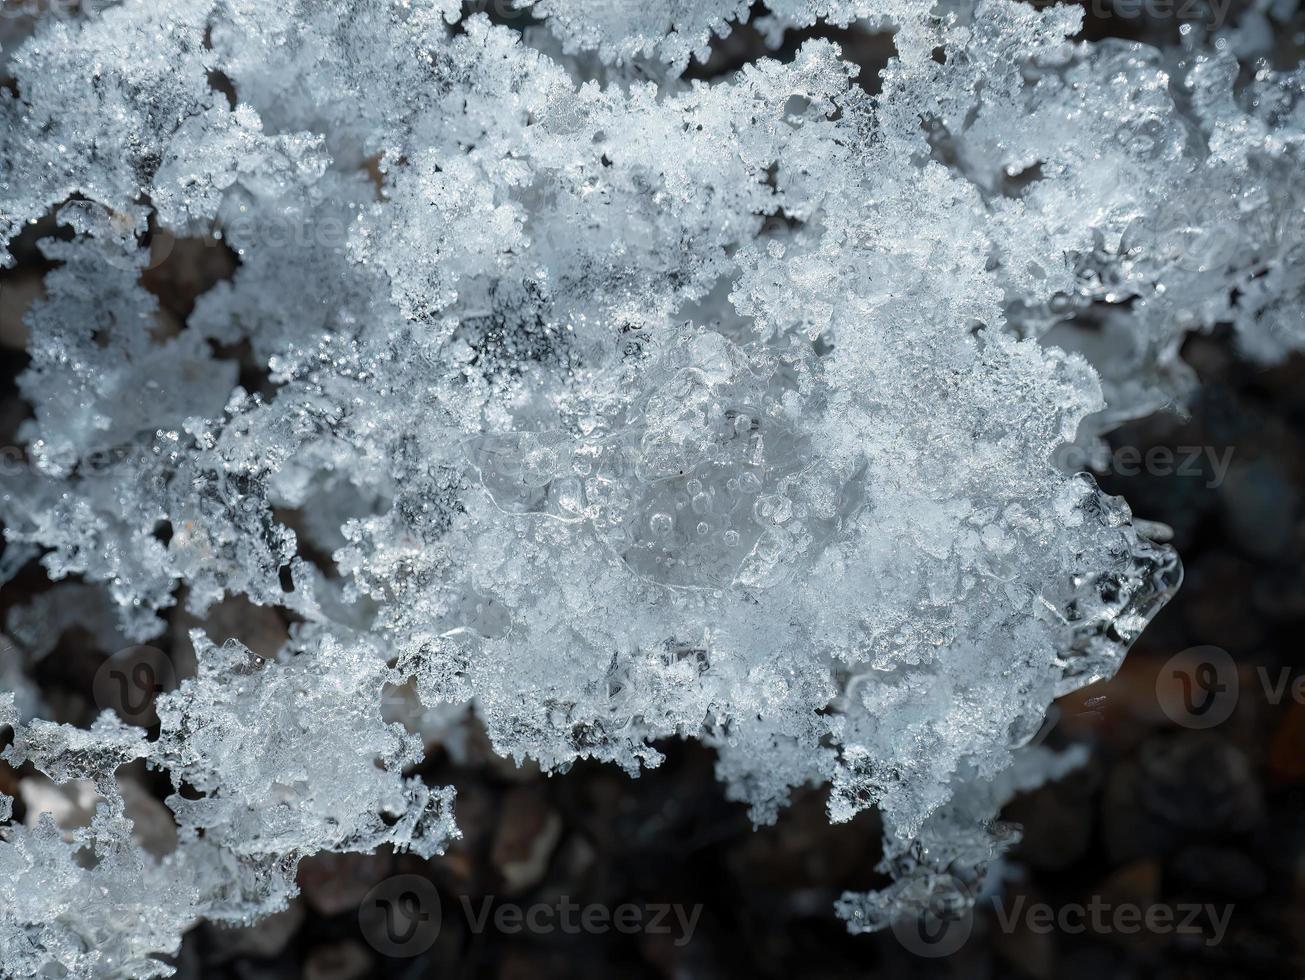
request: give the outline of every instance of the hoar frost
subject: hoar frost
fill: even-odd
[[[11,662],[0,717],[15,733],[5,760],[95,788],[94,822],[65,833],[49,815],[0,831],[0,960],[13,975],[160,976],[196,920],[247,921],[285,906],[301,856],[390,845],[433,856],[455,835],[453,792],[403,774],[423,759],[423,737],[381,714],[387,691],[409,686],[431,712],[470,703],[499,753],[557,770],[591,757],[637,772],[660,762],[657,739],[695,737],[717,750],[719,776],[759,823],[773,822],[794,786],[828,783],[833,821],[875,806],[884,816],[886,889],[838,902],[853,930],[875,929],[913,908],[955,906],[1017,832],[994,818],[1009,795],[1078,761],[1028,744],[1054,697],[1109,675],[1180,578],[1176,556],[1134,527],[1127,505],[1056,463],[1068,442],[1092,448],[1111,426],[1180,400],[1192,382],[1177,353],[1185,333],[1231,322],[1246,354],[1269,361],[1302,346],[1302,72],[1282,72],[1200,30],[1174,48],[1079,40],[1080,11],[995,0],[964,8],[918,0],[788,0],[772,3],[762,28],[777,47],[786,29],[823,22],[891,33],[896,52],[870,96],[833,43],[809,41],[789,64],[763,59],[711,85],[679,76],[749,4],[541,0],[503,27],[448,0],[277,3],[131,0],[75,20],[50,16],[2,53],[16,84],[0,93],[0,244],[51,212],[62,232],[39,243],[52,268],[32,308],[23,438],[31,467],[0,488],[6,547],[39,560],[57,587],[9,623],[29,668],[53,647],[40,622],[145,643],[166,628],[158,613],[181,599],[198,619],[227,596],[284,609],[297,621],[286,647],[266,661],[230,637],[194,633],[197,672],[159,700],[157,738],[104,712],[88,730],[60,723]],[[235,274],[202,294],[181,331],[168,331],[142,277],[159,236],[222,241],[239,260]],[[169,776],[177,846],[161,856],[142,848],[115,769],[136,759]]]

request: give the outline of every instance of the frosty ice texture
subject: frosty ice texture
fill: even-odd
[[[58,964],[75,976],[160,976],[193,921],[245,921],[285,905],[300,856],[389,845],[435,855],[454,834],[452,792],[402,775],[422,758],[422,737],[381,716],[385,689],[410,683],[430,709],[470,702],[499,753],[559,770],[591,757],[637,772],[662,761],[655,740],[691,736],[715,747],[728,793],[770,823],[796,785],[829,783],[831,820],[881,810],[891,888],[838,903],[852,929],[873,929],[920,905],[955,907],[1015,832],[994,819],[1009,794],[1076,761],[1025,746],[1055,696],[1110,674],[1180,577],[1175,554],[1137,533],[1126,504],[1057,465],[1059,449],[1180,398],[1190,382],[1176,352],[1184,333],[1231,321],[1247,354],[1268,361],[1302,345],[1302,76],[1249,65],[1203,36],[1174,49],[1076,41],[1078,10],[998,1],[935,10],[926,0],[799,0],[769,4],[768,37],[821,20],[892,32],[896,53],[871,97],[832,43],[808,42],[789,64],[764,59],[711,86],[677,78],[749,5],[735,1],[536,2],[533,20],[498,26],[448,0],[261,3],[130,0],[82,20],[48,17],[7,58],[17,89],[0,91],[0,245],[51,211],[67,232],[40,245],[55,266],[29,315],[31,364],[21,383],[34,412],[22,431],[31,468],[0,486],[6,545],[38,553],[50,579],[79,578],[9,624],[29,661],[50,652],[40,625],[85,622],[128,643],[150,640],[179,596],[198,618],[232,594],[292,612],[299,623],[275,660],[197,632],[198,674],[160,699],[157,741],[106,711],[89,731],[36,719],[45,709],[18,671],[0,716],[16,733],[7,755],[61,782],[87,779],[101,799],[92,826],[65,833],[47,816],[0,839],[0,959],[17,976]],[[140,275],[152,261],[146,235],[222,241],[240,260],[234,275],[203,294],[182,330],[168,330]],[[171,777],[178,844],[161,858],[137,842],[114,769],[139,758]]]

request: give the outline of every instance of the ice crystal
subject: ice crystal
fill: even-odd
[[[435,855],[453,834],[451,791],[402,774],[422,759],[421,737],[381,718],[383,690],[411,682],[431,712],[470,702],[499,753],[562,771],[580,757],[638,770],[659,764],[658,739],[696,737],[715,747],[727,792],[769,823],[799,784],[829,784],[831,820],[879,808],[892,887],[839,902],[853,928],[875,928],[984,867],[1014,836],[993,818],[1013,790],[1074,761],[1024,748],[1054,697],[1109,674],[1179,578],[1176,556],[1135,529],[1127,506],[1058,464],[1059,449],[1180,399],[1190,383],[1177,352],[1185,333],[1231,322],[1246,353],[1267,361],[1302,346],[1303,74],[1238,63],[1236,50],[1192,34],[1178,48],[1077,40],[1080,11],[998,0],[937,10],[926,0],[798,0],[768,4],[767,37],[819,22],[893,34],[895,53],[871,96],[833,43],[808,41],[788,64],[764,58],[711,85],[678,76],[749,11],[747,2],[523,2],[542,25],[499,26],[439,0],[225,4],[208,0],[129,0],[78,20],[48,16],[6,58],[15,85],[0,90],[0,247],[50,213],[62,230],[39,245],[53,267],[29,313],[27,470],[0,487],[6,547],[35,555],[59,587],[11,620],[19,664],[42,659],[65,624],[88,625],[110,646],[157,637],[175,600],[199,617],[230,595],[289,611],[299,623],[284,649],[266,661],[232,638],[194,635],[198,673],[158,698],[156,740],[106,713],[88,729],[36,719],[45,709],[16,668],[0,721],[16,730],[7,760],[94,787],[99,804],[91,827],[62,832],[51,818],[3,830],[0,958],[14,975],[160,976],[193,921],[242,921],[284,906],[301,856],[390,845]],[[230,249],[239,266],[171,330],[142,278],[163,239]],[[179,843],[161,857],[136,842],[116,769],[136,759],[169,775]]]

